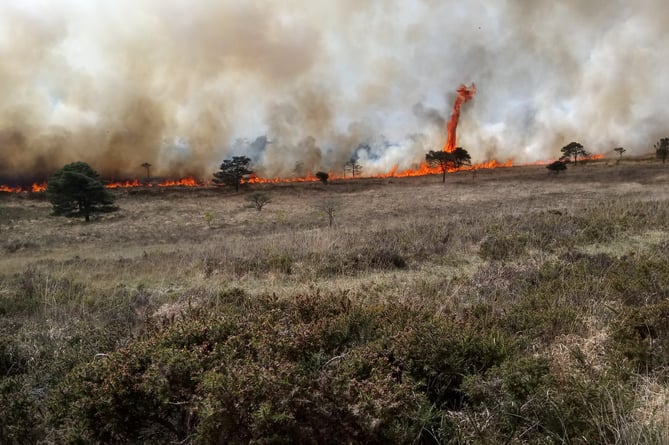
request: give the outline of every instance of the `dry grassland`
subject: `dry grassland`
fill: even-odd
[[[38,196],[1,196],[0,206],[0,297],[3,334],[12,339],[5,347],[11,357],[26,356],[25,373],[35,376],[30,385],[49,387],[39,375],[63,375],[77,363],[92,361],[95,353],[107,353],[134,340],[149,319],[169,319],[194,306],[210,304],[235,291],[251,298],[262,297],[290,300],[300,295],[317,295],[327,300],[344,298],[368,308],[393,303],[449,318],[467,318],[472,310],[489,310],[489,317],[502,320],[513,316],[524,339],[523,355],[546,358],[553,375],[583,375],[585,380],[612,375],[614,356],[635,360],[622,339],[611,345],[619,315],[639,307],[666,304],[669,293],[669,269],[666,257],[669,244],[669,169],[655,162],[632,162],[615,165],[596,163],[570,168],[565,174],[549,174],[542,165],[479,171],[475,179],[465,172],[448,175],[444,185],[438,176],[400,179],[362,179],[327,183],[256,185],[248,188],[268,193],[272,201],[258,213],[246,200],[248,189],[237,193],[224,189],[167,189],[117,191],[118,212],[102,215],[91,223],[50,216],[50,205]],[[649,444],[669,439],[657,431],[669,429],[668,350],[654,350],[656,365],[646,372],[630,364],[623,385],[635,388],[625,404],[611,396],[611,409],[597,421],[619,432],[619,437],[602,431],[602,443],[631,443],[632,437]],[[57,361],[60,345],[72,338],[81,323],[106,323],[112,318],[122,330],[106,350],[89,350],[82,346],[78,360],[68,358],[61,373],[43,371]],[[507,439],[524,444],[521,432],[503,429],[491,406],[466,415],[452,410],[446,417],[463,432],[459,440],[479,443]],[[564,308],[574,310],[544,324],[527,317]],[[669,327],[657,325],[657,335],[649,340],[668,343]],[[336,208],[333,227],[329,227],[323,204]],[[58,441],[49,426],[32,433]],[[546,443],[577,443],[561,441],[545,431]],[[486,373],[478,388],[491,384]],[[49,416],[42,413],[39,421],[49,425]]]

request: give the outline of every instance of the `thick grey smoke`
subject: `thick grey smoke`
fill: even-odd
[[[152,163],[154,175],[210,177],[225,157],[248,153],[263,176],[283,176],[325,170],[339,173],[347,160],[356,155],[367,174],[411,167],[420,162],[427,150],[441,148],[445,140],[445,126],[458,84],[475,82],[479,93],[463,107],[457,143],[469,150],[475,160],[530,161],[555,157],[564,144],[576,139],[593,152],[608,153],[616,146],[625,146],[631,154],[649,151],[656,140],[669,134],[669,95],[669,4],[663,0],[624,1],[620,0],[502,0],[328,1],[276,0],[167,2],[158,0],[117,0],[113,2],[5,0],[0,9],[0,178],[41,178],[70,161],[85,160],[106,176],[141,177],[143,161]]]

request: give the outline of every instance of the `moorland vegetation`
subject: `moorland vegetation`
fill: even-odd
[[[618,163],[591,162],[555,176],[541,166],[505,168],[448,174],[446,178],[356,179],[310,183],[191,189],[137,189],[113,191],[119,211],[92,216],[93,223],[51,216],[52,207],[42,194],[0,195],[0,435],[5,443],[353,443],[663,444],[669,441],[669,171],[660,163],[626,158]],[[260,209],[248,207],[249,190],[271,197]]]

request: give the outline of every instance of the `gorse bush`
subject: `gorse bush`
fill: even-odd
[[[422,311],[399,306],[361,307],[344,300],[329,302],[319,297],[307,296],[292,302],[264,300],[197,310],[170,325],[151,328],[142,340],[77,368],[65,379],[50,402],[55,421],[67,440],[130,442],[142,439],[146,444],[185,439],[198,443],[226,442],[233,443],[286,441],[306,443],[386,443],[408,443],[425,434],[424,427],[437,428],[428,414],[432,405],[459,410],[464,402],[460,387],[465,375],[479,374],[507,358],[512,342],[499,333],[482,333],[473,326],[452,322]]]

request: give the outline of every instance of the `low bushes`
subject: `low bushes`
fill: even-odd
[[[438,317],[424,311],[399,306],[361,307],[344,300],[307,296],[289,302],[266,299],[194,310],[182,319],[166,325],[156,325],[142,339],[115,352],[82,365],[71,372],[51,398],[50,408],[63,440],[161,443],[177,440],[191,440],[197,443],[295,442],[306,443],[408,443],[437,428],[431,406],[441,409],[461,409],[465,400],[460,387],[465,376],[482,373],[506,359],[514,343],[501,333],[480,332],[474,325]]]

